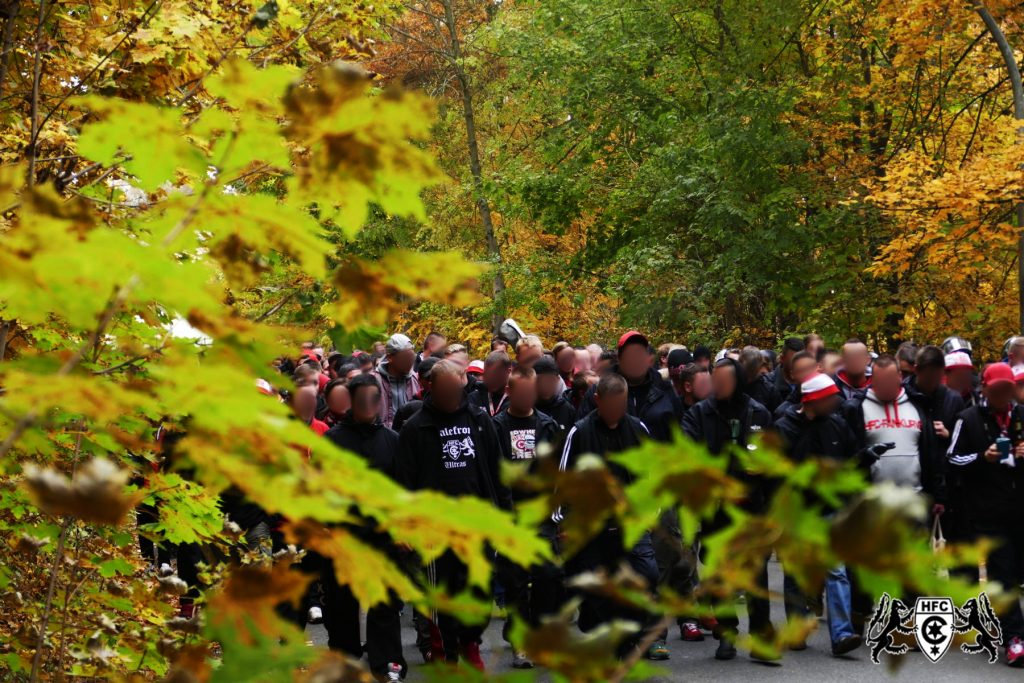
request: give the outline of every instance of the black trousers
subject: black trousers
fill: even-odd
[[[465,623],[453,615],[438,611],[436,624],[440,633],[446,661],[454,663],[458,661],[460,653],[470,644],[479,644],[490,619],[489,615],[477,623]],[[449,550],[427,565],[427,580],[432,585],[442,587],[447,595],[456,596],[468,587],[468,568],[454,553]],[[473,592],[480,598],[486,600],[489,596],[481,589],[474,587]]]
[[[564,581],[564,572],[560,566],[549,561],[526,568],[519,565],[509,558],[498,555],[498,576],[504,588],[506,605],[517,617],[522,619],[531,627],[537,626],[543,617],[557,613],[565,600]],[[558,555],[559,550],[556,530],[552,527],[542,529],[539,535],[547,540],[552,548],[554,555]]]
[[[974,538],[988,537],[994,539],[997,545],[989,554],[986,563],[988,580],[997,581],[1015,598],[1009,606],[998,614],[1002,629],[1004,646],[1013,637],[1024,638],[1024,614],[1021,610],[1019,588],[1024,572],[1024,527],[1012,520],[980,519],[975,516],[970,520]]]
[[[622,561],[627,561],[634,571],[644,578],[650,591],[654,591],[658,583],[659,575],[650,533],[646,533],[631,550],[624,549],[621,531],[616,529],[608,529],[601,532],[569,560],[566,568],[567,574],[574,575],[601,569],[613,575]],[[578,625],[583,632],[588,632],[601,625],[619,619],[636,621],[648,629],[655,620],[652,615],[620,604],[607,598],[582,592]],[[634,646],[642,635],[638,634],[620,645],[618,655],[623,656]]]

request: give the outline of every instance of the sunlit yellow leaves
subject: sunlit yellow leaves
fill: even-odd
[[[289,123],[287,132],[288,138],[304,149],[290,185],[296,198],[320,203],[327,217],[327,206],[336,206],[337,212],[332,217],[346,234],[353,235],[365,222],[370,202],[376,203],[389,213],[425,218],[418,193],[425,185],[437,182],[439,174],[431,157],[410,142],[426,138],[433,119],[433,108],[429,100],[422,96],[388,90],[379,96],[367,97],[370,82],[367,73],[354,64],[337,62],[316,72],[315,88],[304,85],[292,87],[285,100]]]
[[[328,528],[308,519],[288,526],[287,537],[299,546],[318,553],[333,560],[333,568],[339,584],[348,587],[364,607],[388,601],[390,589],[410,600],[418,600],[421,596],[419,590],[408,576],[402,571],[395,558],[397,550],[387,553],[383,549],[367,543],[360,535],[345,527]]]
[[[374,262],[352,257],[334,273],[334,283],[339,292],[339,299],[328,307],[327,314],[345,327],[356,327],[363,324],[383,325],[412,302],[425,301],[445,303],[458,307],[472,305],[481,298],[476,281],[484,272],[483,264],[472,262],[454,252],[418,252],[407,250],[391,250]]]
[[[88,123],[78,138],[78,150],[81,155],[109,166],[118,163],[135,176],[143,189],[152,190],[165,183],[174,183],[179,169],[187,171],[195,177],[204,177],[208,162],[198,149],[189,143],[183,133],[180,110],[118,99],[95,96],[83,96],[75,100],[82,106],[104,117],[101,121]]]
[[[24,465],[25,483],[36,505],[42,510],[54,516],[67,515],[86,522],[110,525],[118,525],[142,497],[138,494],[127,495],[125,489],[130,473],[106,459],[95,458],[80,466],[71,479],[61,473],[49,468],[41,468],[31,463]]]

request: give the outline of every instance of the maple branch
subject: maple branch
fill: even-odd
[[[35,169],[38,137],[41,127],[38,118],[40,85],[42,69],[42,51],[41,46],[43,29],[46,15],[46,0],[40,0],[38,14],[38,18],[33,47],[33,77],[30,106],[31,132],[28,151],[28,161],[27,182],[29,189],[35,185]]]
[[[652,626],[646,633],[644,637],[636,646],[629,656],[625,658],[608,678],[608,683],[620,683],[632,669],[650,646],[660,638],[661,633],[671,625],[672,620],[672,616],[664,616],[661,620]]]
[[[129,26],[125,34],[115,46],[102,58],[82,77],[75,82],[72,86],[50,110],[39,125],[39,129],[30,138],[30,143],[34,146],[38,136],[44,126],[67,100],[77,93],[92,77],[138,29],[149,22],[156,13],[150,16],[151,11],[159,6],[162,0],[153,0],[134,24]]]
[[[64,558],[64,549],[68,532],[75,518],[69,515],[64,517],[50,572],[49,582],[45,601],[38,628],[36,650],[34,654],[30,676],[30,683],[37,681],[42,658],[43,649],[45,645],[46,631],[48,627],[59,570]],[[73,474],[81,451],[82,430],[80,422],[76,438],[72,468]]]
[[[279,302],[257,317],[254,322],[262,322],[277,312],[296,295],[294,291],[293,291],[280,300]]]
[[[111,298],[101,317],[96,329],[90,337],[57,371],[56,376],[61,377],[66,376],[78,366],[89,352],[97,347],[113,317],[127,299],[129,294],[139,281],[138,275],[133,275],[128,281],[121,286]],[[0,445],[0,460],[6,455],[24,432],[34,425],[39,416],[39,411],[34,409],[28,412],[17,422],[9,435]]]

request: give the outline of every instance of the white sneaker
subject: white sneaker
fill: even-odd
[[[318,606],[314,606],[309,608],[307,616],[307,622],[310,624],[321,624],[323,621],[323,616],[322,609]]]
[[[396,682],[404,680],[402,674],[402,668],[400,664],[394,663],[390,663],[388,666],[387,677],[387,681],[392,682],[392,681]]]

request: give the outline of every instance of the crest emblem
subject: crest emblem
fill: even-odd
[[[943,597],[919,597],[915,603],[914,614],[915,636],[922,653],[932,662],[937,662],[947,651],[953,639],[955,607],[951,599]]]

